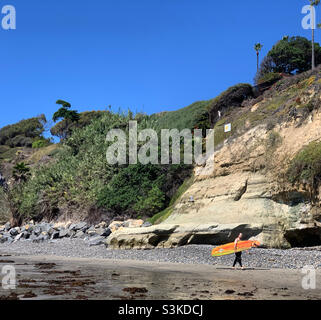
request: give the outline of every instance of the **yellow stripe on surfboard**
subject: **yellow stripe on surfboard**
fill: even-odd
[[[257,241],[239,241],[237,245],[237,250],[234,249],[234,243],[230,243],[225,245],[219,246],[213,249],[212,251],[212,255],[213,257],[217,257],[221,256],[228,255],[232,254],[236,252],[240,252],[251,249],[252,248],[256,246],[258,246],[261,244]]]

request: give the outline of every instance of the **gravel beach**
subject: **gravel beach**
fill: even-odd
[[[10,244],[0,244],[0,252],[17,255],[30,255],[35,256],[39,255],[80,258],[89,258],[119,260],[127,260],[191,264],[222,266],[231,266],[234,259],[234,255],[225,256],[217,258],[210,257],[213,246],[205,245],[193,245],[169,249],[139,250],[114,250],[106,249],[105,245],[95,246],[89,246],[87,241],[79,239],[62,239],[38,244],[27,241],[21,241]],[[262,249],[256,248],[242,254],[245,267],[252,268],[298,269],[310,265],[321,270],[321,247],[314,247],[312,248],[298,248],[286,250],[270,249]]]

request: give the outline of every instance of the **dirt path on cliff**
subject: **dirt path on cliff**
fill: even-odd
[[[134,261],[60,257],[52,256],[25,256],[4,255],[0,256],[0,268],[6,265],[11,265],[15,267],[16,271],[17,286],[15,290],[8,290],[0,289],[0,299],[34,299],[39,300],[84,299],[113,300],[111,299],[142,300],[185,299],[216,300],[220,299],[229,300],[258,300],[267,299],[271,300],[314,299],[321,300],[321,270],[316,271],[317,288],[313,290],[303,290],[302,285],[303,274],[299,270],[258,269],[239,270],[235,271],[225,267],[200,265],[193,265]]]

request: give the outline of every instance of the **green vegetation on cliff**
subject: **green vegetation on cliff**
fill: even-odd
[[[200,101],[193,104],[187,107],[180,109],[176,111],[169,112],[165,112],[160,114],[153,115],[152,117],[155,121],[155,129],[172,129],[174,128],[180,130],[187,129],[191,129],[191,130],[196,128],[201,129],[208,129],[210,126],[208,113],[212,99],[207,101]]]
[[[258,84],[267,81],[281,73],[286,74],[299,74],[311,70],[312,66],[311,51],[312,53],[312,42],[306,38],[298,36],[294,37],[286,36],[275,44],[263,60],[257,73],[254,81]],[[315,61],[316,65],[321,64],[321,48],[318,43],[314,43],[314,47]]]
[[[8,221],[10,220],[11,216],[11,212],[6,198],[4,192],[2,188],[0,188],[0,224],[4,224]]]
[[[307,91],[308,89],[317,92],[321,92],[321,76],[320,67],[314,71],[310,71],[294,76],[284,78],[279,81],[261,95],[256,98],[251,98],[239,104],[239,107],[227,108],[223,114],[221,119],[215,118],[214,124],[215,134],[215,146],[217,147],[222,144],[225,140],[235,138],[239,136],[243,133],[259,125],[265,126],[268,130],[272,130],[277,125],[285,121],[299,120],[298,126],[310,115],[312,111],[321,107],[321,102],[317,95],[310,95]],[[224,132],[224,124],[231,123],[232,131],[227,133]]]
[[[321,142],[312,142],[307,146],[302,149],[294,158],[291,162],[288,172],[289,181],[294,185],[301,185],[310,192],[311,201],[314,202],[319,194],[319,188],[321,185]]]
[[[40,138],[45,130],[44,126],[46,123],[46,119],[44,115],[26,120],[23,120],[16,124],[6,126],[0,130],[0,145],[3,145],[11,147],[31,147],[33,142]]]
[[[54,126],[52,127],[50,131],[52,135],[57,137],[61,139],[64,139],[70,136],[74,130],[78,128],[82,128],[88,125],[95,119],[99,119],[105,112],[106,111],[93,111],[89,112],[84,112],[77,114],[77,121],[73,121],[68,118],[64,118],[60,121]],[[60,115],[58,114],[57,113],[55,119]]]
[[[92,220],[103,218],[107,220],[144,217],[155,223],[163,222],[171,213],[175,202],[183,195],[190,183],[193,170],[192,166],[180,165],[108,165],[106,158],[106,152],[110,143],[106,142],[106,133],[113,129],[123,129],[128,133],[129,120],[138,120],[138,132],[149,127],[158,131],[164,128],[181,130],[187,128],[215,129],[215,142],[216,148],[226,140],[237,138],[243,133],[260,125],[270,132],[268,144],[270,148],[277,144],[279,137],[273,130],[280,123],[293,120],[299,125],[316,109],[320,107],[319,95],[310,95],[310,91],[321,92],[321,77],[320,68],[313,72],[309,72],[280,80],[269,90],[258,96],[250,84],[239,84],[230,88],[215,98],[207,101],[200,101],[180,110],[153,115],[112,113],[108,111],[80,113],[77,122],[64,118],[50,130],[65,139],[58,144],[52,144],[43,137],[45,119],[41,117],[26,120],[0,130],[1,145],[0,150],[1,172],[5,171],[7,178],[12,180],[10,196],[15,213],[19,218],[41,220],[45,218],[51,220],[63,215],[67,217],[74,213]],[[309,153],[296,159],[290,170],[289,179],[294,183],[302,182],[311,165],[314,171],[318,169],[317,160],[305,166],[301,157],[305,160],[310,158]],[[30,139],[30,143],[18,147],[14,142],[16,137]],[[232,131],[228,133],[223,132],[226,123],[231,123]],[[311,171],[310,181],[318,181],[318,175]]]
[[[102,116],[83,128],[76,128],[71,136],[65,140],[61,148],[55,156],[55,161],[32,170],[32,178],[17,185],[12,191],[15,204],[20,215],[24,218],[33,218],[37,220],[44,218],[52,219],[63,213],[76,210],[90,212],[100,210],[110,219],[119,216],[137,217],[142,216],[151,216],[167,207],[173,194],[190,174],[192,167],[183,165],[170,165],[166,166],[156,165],[143,166],[139,164],[135,165],[113,166],[108,164],[106,160],[106,152],[108,145],[106,141],[106,134],[110,129],[121,128],[128,131],[128,125],[131,115],[116,114],[106,111]],[[139,118],[138,126],[139,130],[152,127],[153,123],[149,116]]]

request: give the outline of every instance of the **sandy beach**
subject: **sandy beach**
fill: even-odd
[[[80,256],[68,256],[64,251],[60,256],[53,250],[48,250],[48,244],[42,246],[42,251],[32,243],[29,247],[25,245],[25,254],[13,247],[0,246],[0,268],[6,265],[12,265],[16,268],[17,284],[15,290],[6,290],[0,289],[1,300],[13,299],[54,300],[85,300],[89,299],[104,300],[237,300],[309,300],[321,300],[321,269],[316,269],[316,290],[303,290],[302,285],[303,274],[300,268],[279,268],[255,267],[248,266],[246,270],[232,270],[222,259],[214,265],[203,263],[177,263],[170,262],[141,260],[133,258],[133,254],[142,256],[159,254],[158,250],[144,251],[119,251],[107,253],[117,255],[127,255],[128,258],[97,258],[92,255],[100,256],[97,252],[109,251],[102,247],[90,248]],[[178,252],[184,248],[178,248],[168,252],[177,256]],[[203,248],[191,247],[184,250],[194,250]],[[67,245],[60,242],[61,246],[68,250]],[[233,257],[224,257],[228,263]],[[302,254],[309,251],[301,250]],[[47,251],[52,254],[42,254]],[[247,257],[247,263],[252,260]],[[255,254],[248,256],[254,258]]]

